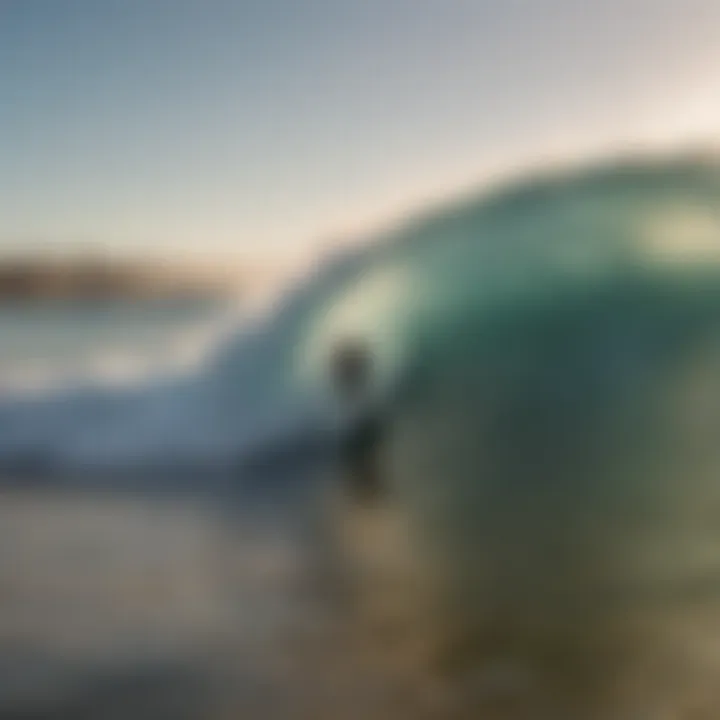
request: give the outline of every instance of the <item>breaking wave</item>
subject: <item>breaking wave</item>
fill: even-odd
[[[231,464],[254,448],[286,438],[323,433],[330,404],[323,387],[325,365],[331,346],[343,337],[364,337],[378,360],[377,392],[380,397],[433,344],[443,343],[456,318],[475,312],[490,317],[504,308],[536,302],[568,284],[592,284],[629,271],[675,280],[689,275],[720,273],[720,168],[708,159],[684,158],[624,161],[526,179],[434,209],[393,229],[360,248],[331,259],[244,317],[235,308],[190,342],[181,362],[159,361],[149,368],[128,358],[122,364],[104,359],[94,370],[104,381],[78,380],[37,391],[8,393],[0,406],[0,466],[11,468],[19,463],[72,472],[106,469],[151,469],[155,467],[211,467]]]

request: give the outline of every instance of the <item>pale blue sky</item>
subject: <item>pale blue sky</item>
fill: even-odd
[[[73,248],[80,244],[124,252],[292,255],[346,233],[367,230],[428,200],[469,187],[492,171],[571,149],[615,146],[639,140],[713,134],[720,125],[720,3],[716,0],[0,0],[0,252],[27,246]]]

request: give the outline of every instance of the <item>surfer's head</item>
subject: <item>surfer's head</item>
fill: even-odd
[[[372,357],[368,347],[359,339],[351,339],[339,343],[334,347],[330,363],[330,372],[332,384],[337,395],[344,400],[352,400],[367,392],[372,376]]]

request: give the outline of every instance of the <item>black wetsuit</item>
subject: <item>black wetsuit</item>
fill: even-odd
[[[373,502],[379,498],[383,490],[379,456],[384,434],[383,420],[377,412],[366,412],[361,415],[345,435],[341,443],[340,452],[341,462],[351,496],[355,499],[362,502]]]

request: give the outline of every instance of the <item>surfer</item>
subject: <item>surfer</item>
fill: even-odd
[[[331,360],[331,377],[335,392],[342,405],[343,413],[350,419],[342,434],[339,449],[339,458],[342,471],[348,482],[348,489],[353,499],[363,503],[370,503],[377,500],[381,494],[381,474],[378,455],[383,432],[381,415],[369,402],[370,383],[373,369],[372,355],[361,341],[348,341],[337,346]]]

